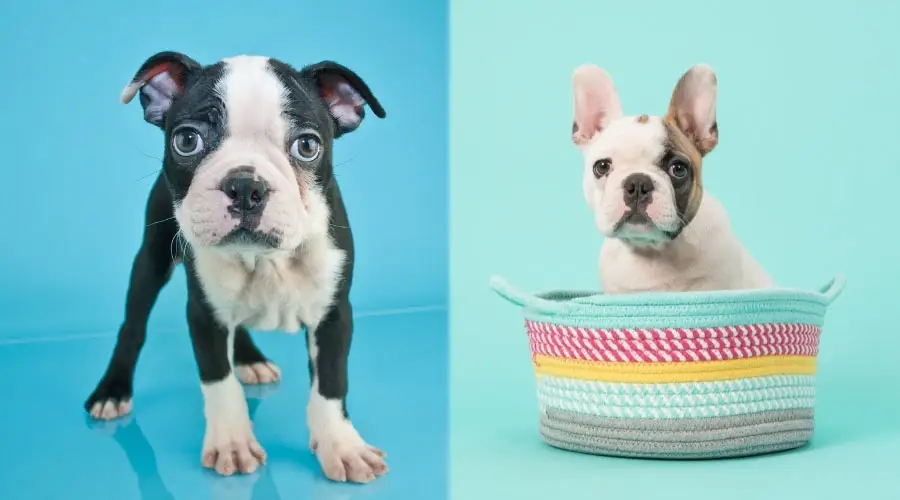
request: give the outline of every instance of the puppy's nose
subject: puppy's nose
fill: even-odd
[[[269,189],[266,182],[257,178],[254,173],[243,171],[238,171],[227,176],[223,181],[220,187],[223,192],[234,202],[234,207],[239,210],[245,212],[250,212],[260,210],[263,206],[269,194]]]
[[[630,206],[636,206],[648,203],[652,198],[652,193],[654,189],[654,185],[652,180],[647,174],[638,173],[628,176],[623,182],[623,190],[625,203]]]

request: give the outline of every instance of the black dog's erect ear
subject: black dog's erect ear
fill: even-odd
[[[184,92],[187,79],[190,73],[201,68],[200,64],[181,53],[167,51],[158,53],[149,58],[139,69],[131,81],[123,90],[120,97],[122,103],[127,104],[140,92],[140,102],[144,111],[144,118],[148,122],[163,129],[166,113],[174,100]]]
[[[337,126],[336,138],[359,127],[365,115],[364,105],[367,103],[377,117],[382,118],[386,116],[384,109],[363,80],[351,70],[337,63],[330,61],[325,61],[305,67],[299,72],[301,78],[311,81],[315,85],[328,108]]]

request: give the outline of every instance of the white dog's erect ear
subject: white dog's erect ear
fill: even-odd
[[[187,79],[190,73],[201,68],[200,64],[183,54],[168,51],[158,53],[150,57],[138,70],[132,80],[123,90],[120,97],[121,102],[127,105],[139,92],[141,104],[144,110],[144,117],[147,122],[162,128],[164,127],[165,116],[173,101],[184,92]]]
[[[579,146],[585,146],[595,134],[601,131],[613,120],[622,116],[622,109],[618,94],[611,78],[602,68],[594,65],[582,65],[574,71],[572,81],[574,100],[574,121],[572,131],[572,141]]]
[[[705,64],[698,64],[693,67],[682,76],[675,87],[669,107],[667,118],[671,121],[694,142],[701,155],[705,155],[714,149],[718,142],[718,128],[716,116],[717,92],[717,78],[712,68]]]
[[[336,138],[359,127],[365,115],[365,105],[368,105],[376,116],[383,119],[386,115],[385,111],[366,83],[354,72],[348,68],[332,61],[323,61],[316,64],[304,67],[300,72],[301,78],[311,80],[325,103],[336,125]]]

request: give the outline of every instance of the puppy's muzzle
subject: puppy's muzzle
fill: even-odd
[[[257,219],[262,213],[270,194],[270,189],[267,183],[256,175],[252,167],[239,167],[227,175],[220,184],[220,188],[232,202],[228,209],[229,213],[243,220],[248,217]]]
[[[647,174],[640,173],[630,175],[623,180],[623,200],[626,206],[630,208],[633,212],[643,211],[652,201],[652,194],[654,190],[654,185],[652,180]]]

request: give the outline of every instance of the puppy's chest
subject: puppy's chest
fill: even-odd
[[[304,326],[316,325],[324,316],[332,305],[341,277],[341,271],[345,257],[344,252],[329,245],[324,247],[307,250],[292,256],[268,257],[257,257],[253,259],[220,259],[218,263],[209,259],[197,259],[197,270],[207,298],[219,320],[230,326],[241,325],[258,330],[297,333]]]
[[[605,293],[615,294],[624,293],[706,291],[763,288],[771,285],[771,281],[765,272],[746,252],[734,238],[704,247],[697,247],[680,256],[668,255],[650,258],[637,255],[617,240],[604,241],[599,260],[600,268],[600,279]]]

